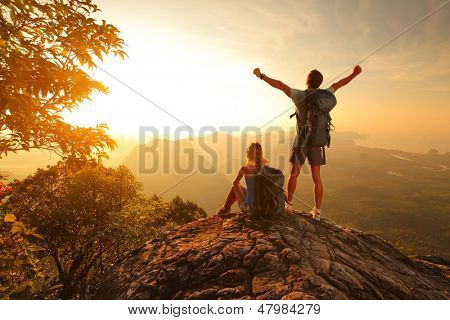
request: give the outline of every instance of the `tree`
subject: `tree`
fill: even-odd
[[[201,208],[194,202],[188,200],[184,202],[181,197],[177,196],[169,202],[170,207],[168,219],[170,221],[172,221],[177,224],[184,224],[207,216],[206,212]]]
[[[61,161],[58,165],[45,169],[38,169],[36,173],[22,181],[10,184],[13,191],[3,206],[3,211],[13,215],[27,226],[34,226],[43,237],[35,241],[53,261],[53,265],[57,275],[57,281],[62,285],[60,297],[65,298],[84,297],[93,269],[101,274],[104,270],[105,264],[104,258],[114,249],[120,239],[116,235],[116,229],[122,224],[111,212],[120,212],[122,207],[133,198],[139,196],[141,190],[141,186],[125,166],[115,169],[102,167],[91,163],[81,162],[68,165]],[[118,191],[122,185],[123,192]]]
[[[184,201],[178,195],[169,202],[165,202],[162,198],[155,195],[150,198],[136,198],[132,201],[123,209],[124,219],[123,227],[121,230],[126,243],[140,243],[143,239],[148,239],[160,232],[162,229],[169,228],[182,224],[188,223],[207,216],[206,212],[195,203],[191,201]]]
[[[0,285],[13,282],[10,273],[18,275],[17,270],[21,270],[20,282],[25,285],[35,282],[36,275],[48,278],[48,283],[42,286],[42,291],[54,294],[57,287],[59,297],[64,299],[75,298],[88,298],[95,292],[97,284],[107,269],[124,256],[166,228],[191,221],[206,216],[205,211],[192,202],[183,200],[178,197],[169,203],[158,197],[146,198],[142,193],[142,186],[126,167],[106,168],[95,162],[78,161],[62,162],[46,169],[39,169],[32,175],[23,180],[10,183],[6,198],[0,208],[0,242],[9,246],[0,251],[0,263],[2,256],[15,257],[7,267],[3,281],[0,273]],[[28,243],[19,240],[27,240],[32,248],[40,248],[37,254],[38,263],[17,260],[26,250],[21,248]],[[10,229],[16,225],[15,231],[23,232],[19,234]],[[53,273],[53,279],[47,273]],[[25,270],[38,270],[32,272]]]
[[[96,61],[101,60],[108,54],[118,55],[123,59],[125,55],[123,41],[119,36],[118,29],[104,20],[98,21],[92,17],[100,9],[90,0],[5,0],[0,3],[0,158],[18,150],[42,149],[49,150],[65,157],[89,158],[106,156],[105,149],[114,149],[115,143],[106,133],[107,127],[104,123],[91,128],[75,126],[65,122],[61,112],[74,110],[95,91],[107,94],[107,87],[89,76],[85,68],[96,68]]]

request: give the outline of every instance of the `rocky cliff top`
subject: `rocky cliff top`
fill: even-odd
[[[436,257],[423,257],[411,259],[377,236],[338,226],[328,220],[316,221],[303,214],[267,219],[249,218],[242,213],[226,218],[216,216],[196,221],[167,232],[135,251],[114,267],[105,279],[97,295],[98,299],[450,299],[450,265],[447,260]]]

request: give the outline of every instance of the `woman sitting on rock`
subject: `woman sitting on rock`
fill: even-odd
[[[241,211],[248,214],[261,216],[278,215],[282,213],[284,209],[285,198],[283,189],[284,181],[284,175],[280,170],[267,166],[268,161],[263,156],[262,148],[260,143],[251,143],[247,149],[247,162],[239,171],[228,194],[225,203],[217,213],[219,215],[224,216],[230,213],[231,207],[236,200]],[[245,177],[247,188],[240,184],[241,177]]]
[[[236,177],[228,194],[224,205],[217,212],[218,215],[226,215],[230,213],[232,205],[237,201],[238,204],[241,211],[248,213],[253,205],[255,194],[255,183],[256,173],[269,162],[264,158],[261,144],[257,142],[250,144],[247,148],[246,154],[247,158],[247,163],[241,167]],[[245,177],[246,187],[242,186],[240,182],[243,177]]]

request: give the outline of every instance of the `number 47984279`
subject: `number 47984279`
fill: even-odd
[[[262,314],[320,314],[320,304],[291,304],[293,305],[285,304],[271,304],[265,303],[267,304],[261,304],[259,308],[258,307],[258,312]]]

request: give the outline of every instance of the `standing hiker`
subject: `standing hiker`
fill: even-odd
[[[323,196],[323,187],[320,175],[320,166],[326,164],[325,155],[325,146],[329,146],[330,142],[330,134],[331,118],[328,113],[336,105],[336,100],[334,94],[338,89],[346,85],[358,75],[362,72],[362,68],[358,65],[354,67],[352,74],[335,83],[330,87],[324,90],[319,89],[323,79],[323,75],[317,70],[313,70],[308,74],[306,82],[307,88],[306,90],[293,89],[282,82],[271,78],[260,72],[259,68],[254,69],[253,73],[262,80],[266,82],[273,87],[282,91],[295,102],[296,110],[295,114],[297,121],[297,134],[293,144],[290,158],[291,170],[287,188],[287,197],[286,212],[293,213],[293,207],[292,203],[298,177],[301,171],[301,168],[307,158],[310,165],[312,177],[314,184],[314,208],[310,213],[314,219],[320,220],[321,208],[321,204]]]

